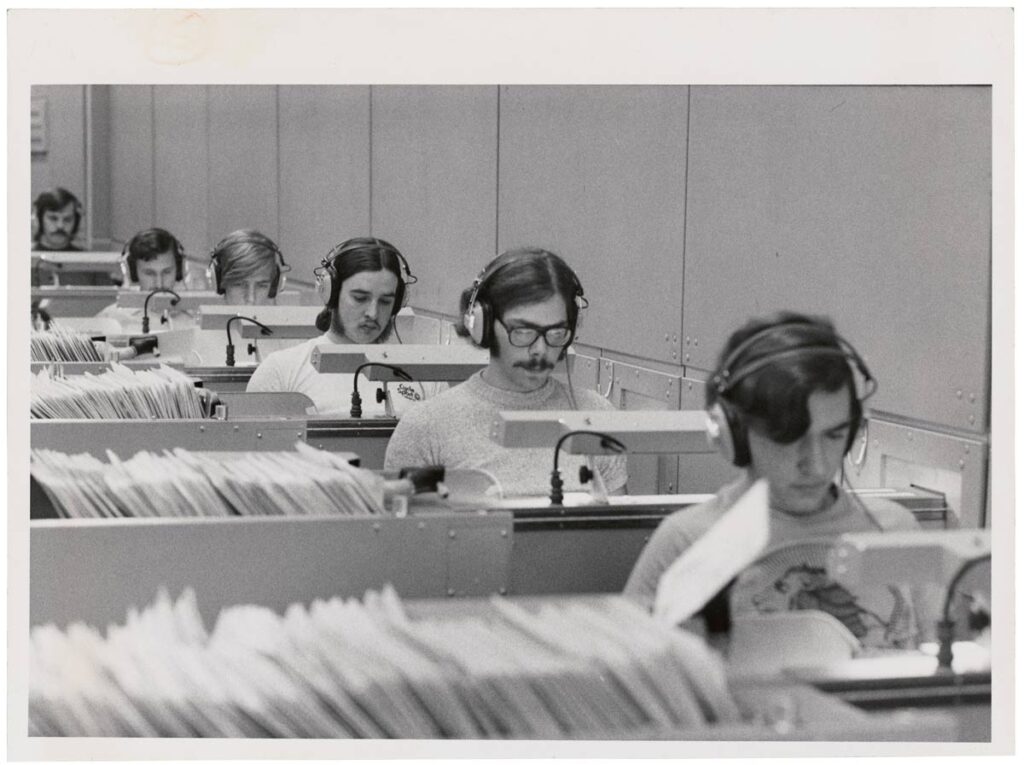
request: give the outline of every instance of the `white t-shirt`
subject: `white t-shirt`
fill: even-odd
[[[350,373],[319,373],[310,362],[313,349],[319,345],[335,345],[327,334],[270,354],[255,370],[246,388],[246,392],[297,392],[305,394],[312,400],[318,414],[342,414],[347,417],[350,411],[354,375]],[[399,417],[413,405],[446,389],[448,383],[430,382],[398,382],[387,383],[387,392],[395,415]],[[361,372],[358,387],[362,402],[362,417],[386,417],[385,403],[377,401],[377,391],[382,383],[368,380]]]

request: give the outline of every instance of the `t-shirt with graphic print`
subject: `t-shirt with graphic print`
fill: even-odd
[[[876,497],[853,498],[848,492],[836,490],[834,502],[826,510],[810,515],[794,515],[771,509],[769,543],[757,561],[739,574],[729,593],[730,612],[734,616],[790,610],[813,609],[828,613],[847,627],[865,649],[912,647],[921,638],[917,604],[923,597],[899,582],[890,586],[845,588],[829,579],[824,562],[836,537],[842,533],[919,529],[913,514],[898,504]],[[710,501],[675,512],[661,523],[631,572],[623,593],[651,607],[662,573],[719,519],[751,484],[751,478],[746,476],[722,488]]]
[[[316,414],[338,414],[349,416],[354,377],[352,373],[319,373],[310,362],[313,349],[320,345],[338,346],[327,333],[294,346],[271,353],[254,371],[246,388],[246,392],[296,392],[304,394],[312,400]],[[438,394],[449,387],[445,382],[388,382],[387,391],[395,415],[399,417],[417,403]],[[359,386],[362,403],[363,417],[381,417],[386,415],[385,403],[377,401],[375,392],[381,383],[370,381],[362,372],[359,377]]]

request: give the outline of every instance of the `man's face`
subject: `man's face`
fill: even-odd
[[[557,327],[568,328],[567,310],[563,300],[557,293],[544,301],[516,306],[508,310],[502,318],[494,321],[493,334],[498,354],[492,354],[488,368],[488,381],[504,389],[528,392],[542,387],[547,381],[563,349],[547,345],[543,330]],[[510,342],[509,331],[519,328],[542,330],[529,346],[517,347]]]
[[[74,203],[70,203],[60,210],[48,210],[43,213],[39,241],[44,247],[54,250],[61,250],[67,248],[71,243],[75,219]]]
[[[772,507],[793,514],[809,514],[826,508],[832,501],[830,489],[833,480],[841,465],[851,424],[850,395],[846,388],[833,392],[815,391],[807,398],[811,424],[805,434],[790,444],[780,444],[761,434],[754,427],[748,428],[751,457],[751,470],[755,477],[764,478],[769,482]]]
[[[276,266],[273,262],[268,262],[251,274],[245,277],[234,277],[224,283],[226,304],[237,305],[253,305],[274,304],[277,299],[269,297],[269,292],[275,278]]]
[[[144,291],[149,291],[160,288],[172,288],[175,282],[176,270],[176,265],[174,253],[167,251],[149,260],[136,260],[136,272],[140,288]]]
[[[388,325],[396,299],[397,277],[389,270],[363,271],[351,276],[342,283],[331,328],[346,341],[357,344],[368,344],[376,342]]]

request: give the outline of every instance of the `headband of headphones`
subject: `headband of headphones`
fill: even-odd
[[[852,446],[863,421],[863,402],[877,390],[877,383],[864,362],[853,346],[835,332],[806,321],[785,321],[769,326],[755,333],[740,343],[723,360],[710,382],[716,398],[708,410],[708,438],[733,465],[744,467],[751,463],[751,454],[746,419],[740,408],[729,400],[728,393],[742,381],[771,365],[787,359],[810,356],[824,356],[841,358],[856,367],[864,379],[865,393],[858,397],[855,392],[851,404],[852,420],[845,448],[847,453]],[[748,351],[766,338],[779,332],[796,327],[806,329],[821,329],[828,332],[828,337],[810,338],[804,343],[768,351],[744,364],[736,365]]]
[[[480,297],[481,290],[499,272],[511,264],[532,259],[558,258],[554,254],[539,250],[514,250],[502,254],[490,262],[478,275],[473,283],[463,320],[464,326],[475,343],[483,347],[490,347],[494,316],[489,301]],[[573,283],[573,307],[570,311],[570,330],[575,335],[579,320],[579,312],[588,305],[581,282],[573,269],[559,258],[571,275]]]
[[[406,294],[406,288],[419,280],[413,275],[406,259],[396,247],[385,240],[372,237],[359,237],[344,241],[331,249],[323,258],[319,267],[314,270],[318,292],[325,307],[332,310],[336,307],[341,287],[341,281],[338,276],[337,260],[351,253],[370,250],[380,255],[390,254],[398,260],[400,268],[398,292],[392,311],[392,316],[396,315],[403,305]]]
[[[813,339],[797,345],[770,351],[734,369],[736,362],[765,338],[791,328],[816,329],[817,325],[802,321],[788,321],[774,324],[755,333],[736,346],[722,362],[710,381],[720,396],[724,395],[742,380],[769,366],[785,359],[811,355],[843,357],[854,365],[863,377],[867,391],[860,399],[865,400],[876,391],[877,383],[863,359],[852,345],[832,330],[826,339]]]
[[[166,230],[157,228],[153,228],[138,232],[125,243],[121,251],[120,266],[125,283],[138,283],[138,257],[133,257],[131,253],[132,249],[136,244],[140,237],[146,234],[164,234],[170,239],[175,262],[175,282],[181,282],[184,278],[184,250],[180,241]],[[163,253],[155,253],[156,256]]]
[[[207,277],[216,292],[223,295],[226,291],[223,282],[223,265],[220,261],[223,247],[247,244],[254,244],[271,250],[275,256],[276,275],[267,295],[273,299],[284,285],[287,278],[283,275],[292,269],[286,262],[282,252],[275,242],[264,236],[243,236],[235,238],[231,233],[212,248],[210,263],[207,270]]]

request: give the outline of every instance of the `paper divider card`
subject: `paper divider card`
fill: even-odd
[[[769,494],[767,482],[761,479],[754,482],[710,528],[665,570],[659,581],[655,595],[654,612],[656,620],[669,625],[677,625],[692,617],[723,587],[735,576],[756,560],[767,545],[770,537],[769,512]]]

